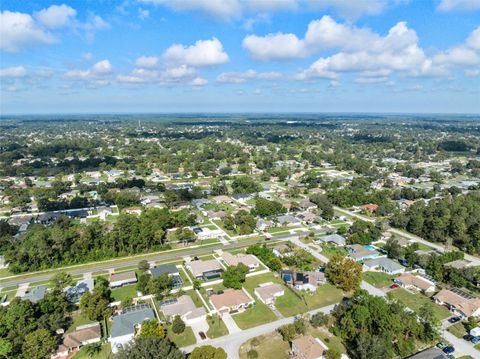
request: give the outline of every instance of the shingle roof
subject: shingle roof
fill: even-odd
[[[173,264],[164,264],[166,265],[161,265],[157,267],[150,268],[150,271],[153,277],[155,278],[159,276],[164,273],[173,274],[178,274],[179,272],[177,267]]]
[[[139,305],[125,308],[123,313],[119,315],[113,317],[113,323],[111,329],[111,336],[112,338],[130,334],[133,334],[135,331],[135,327],[143,322],[143,321],[148,320],[155,319],[154,313],[150,306],[146,304],[141,304],[143,305]]]

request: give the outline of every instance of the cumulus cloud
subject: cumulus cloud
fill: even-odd
[[[243,39],[243,46],[250,54],[255,59],[266,61],[271,60],[283,60],[307,57],[321,50],[336,48],[356,49],[362,47],[365,42],[372,43],[379,39],[379,36],[368,29],[364,29],[338,23],[329,16],[323,16],[321,19],[310,22],[303,39],[299,39],[295,34],[289,33],[284,33],[268,34],[264,36],[249,35]]]
[[[200,77],[195,77],[190,83],[190,85],[195,86],[203,86],[207,84],[208,82],[209,81],[205,79]]]
[[[27,46],[39,44],[53,44],[57,39],[50,33],[46,31],[38,25],[30,15],[18,12],[11,12],[7,10],[0,12],[0,50],[8,52],[17,52]]]
[[[238,0],[139,0],[140,2],[158,5],[164,5],[174,10],[181,11],[199,11],[209,15],[223,19],[230,19],[239,17],[242,7]]]
[[[446,50],[437,54],[433,58],[433,62],[440,66],[448,67],[458,65],[465,65],[467,66],[480,64],[480,27],[478,27],[473,31],[471,32],[465,42],[459,45]]]
[[[229,61],[229,58],[227,54],[223,49],[222,43],[216,38],[212,38],[211,40],[198,40],[194,45],[186,46],[179,44],[174,44],[167,49],[163,55],[163,57],[167,62],[187,65],[197,67],[209,66],[223,64]]]
[[[471,11],[480,10],[480,0],[442,0],[438,6],[437,8],[438,10],[443,12],[458,11]]]
[[[225,72],[218,75],[216,80],[221,83],[231,83],[235,84],[244,83],[250,80],[278,80],[283,76],[277,72],[261,72],[259,73],[252,69],[250,69],[244,72]]]
[[[107,60],[101,60],[93,65],[90,69],[84,70],[75,69],[67,71],[63,74],[63,78],[69,80],[76,80],[89,81],[94,82],[99,84],[107,80],[101,78],[109,75],[112,71],[112,67],[111,63]]]
[[[135,65],[140,68],[154,68],[158,66],[160,58],[156,56],[142,56],[138,58],[137,58],[135,62]]]
[[[46,27],[51,28],[58,28],[68,26],[72,22],[76,15],[76,10],[64,4],[60,5],[53,5],[47,8],[35,13],[34,16],[38,22]]]
[[[25,77],[27,73],[26,69],[22,66],[16,66],[14,67],[8,67],[0,68],[0,77],[16,78]]]
[[[334,10],[339,15],[346,18],[355,19],[365,15],[379,15],[388,5],[386,0],[357,0],[353,1],[349,0],[307,0],[306,2],[309,7],[315,10],[329,8]]]

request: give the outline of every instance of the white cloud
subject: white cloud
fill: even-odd
[[[480,10],[480,0],[442,0],[438,6],[437,9],[440,11],[446,12],[453,11],[469,11]]]
[[[379,36],[368,29],[363,29],[343,24],[338,23],[329,16],[324,16],[320,19],[309,22],[307,30],[303,39],[299,39],[295,34],[289,33],[284,33],[268,34],[264,36],[249,35],[243,39],[243,46],[250,54],[253,58],[264,61],[273,60],[280,60],[300,58],[306,57],[319,51],[332,48],[358,49],[362,48],[364,43],[368,42],[372,43],[379,40]]]
[[[469,77],[476,77],[480,76],[480,69],[468,69],[466,70],[465,71],[465,75]]]
[[[93,59],[93,54],[91,52],[87,52],[82,54],[82,58],[87,61],[89,61]]]
[[[144,68],[154,68],[158,66],[159,62],[159,57],[153,56],[142,56],[136,59],[135,64],[137,67]]]
[[[148,3],[156,5],[164,5],[178,11],[199,11],[211,16],[226,19],[237,18],[241,15],[242,6],[238,0],[138,0],[143,3]]]
[[[200,77],[196,77],[189,83],[193,86],[203,86],[207,84],[208,82],[209,81],[205,79]]]
[[[28,46],[38,44],[53,44],[57,39],[51,34],[47,32],[38,25],[30,15],[18,12],[11,12],[7,10],[0,12],[0,50],[8,52],[17,52]]]
[[[177,67],[175,67],[167,68],[164,73],[168,78],[175,79],[190,77],[194,76],[196,74],[196,70],[193,68],[186,65],[181,65]]]
[[[473,31],[469,35],[465,42],[459,45],[453,47],[437,54],[433,58],[433,63],[440,66],[449,67],[457,65],[463,65],[467,66],[480,64],[480,26]]]
[[[112,71],[112,67],[111,63],[107,60],[103,60],[94,64],[91,68],[86,70],[82,70],[76,69],[67,71],[63,74],[63,78],[69,80],[79,80],[95,82],[99,85],[101,81],[105,81],[105,79],[99,79],[102,77],[109,75]]]
[[[222,43],[216,38],[212,38],[211,40],[198,40],[194,45],[186,46],[179,44],[174,44],[167,49],[163,55],[163,58],[170,63],[183,64],[196,67],[209,66],[223,64],[229,61],[229,58],[226,52],[224,52]]]
[[[386,0],[313,0],[307,0],[306,3],[314,10],[326,8],[331,8],[340,16],[351,19],[355,19],[364,15],[378,15],[386,8],[387,4]]]
[[[53,5],[47,8],[35,13],[34,16],[38,22],[46,27],[51,28],[58,28],[68,26],[72,22],[76,15],[76,10],[64,4],[60,5]]]
[[[27,72],[25,68],[22,66],[16,66],[14,67],[8,67],[0,68],[0,77],[18,78],[26,76]]]
[[[148,10],[144,9],[140,9],[142,8],[138,9],[138,18],[142,20],[149,18],[150,14],[150,12]]]
[[[263,72],[259,73],[251,69],[244,72],[225,72],[218,75],[216,80],[221,83],[231,83],[235,84],[244,83],[250,80],[276,80],[281,78],[283,76],[277,72]]]

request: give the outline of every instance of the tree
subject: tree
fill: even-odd
[[[305,334],[306,330],[306,321],[302,318],[301,318],[294,321],[294,328],[296,333],[301,335]]]
[[[320,216],[325,219],[329,221],[333,219],[334,213],[333,205],[326,195],[318,194],[314,194],[309,198],[312,203],[316,204],[318,208],[320,211]]]
[[[336,286],[340,288],[345,291],[350,291],[358,289],[360,285],[362,277],[362,265],[349,258],[343,257],[340,255],[334,255],[326,265],[325,268],[325,272],[328,279]]]
[[[227,355],[223,348],[216,348],[212,346],[208,345],[204,346],[202,346],[195,348],[192,352],[189,357],[189,359],[227,359]]]
[[[236,266],[231,266],[226,269],[222,274],[223,283],[225,287],[229,288],[240,289],[242,288],[242,284],[244,283],[246,278],[246,274],[249,272],[249,268],[242,263],[240,263]]]
[[[102,277],[98,277],[96,281],[95,286],[92,293],[88,292],[84,293],[80,299],[80,308],[85,315],[91,320],[95,320],[98,321],[110,316],[113,310],[108,306],[112,299],[111,296],[111,290],[106,279]]]
[[[5,357],[3,358],[9,359],[9,356],[8,356],[11,352],[13,348],[11,342],[6,339],[2,338],[0,338],[0,357]]]
[[[146,260],[141,260],[138,264],[138,269],[143,272],[144,272],[150,269],[150,265],[148,261]]]
[[[141,331],[140,335],[145,337],[154,336],[164,338],[166,337],[166,331],[165,329],[158,321],[154,320],[147,320],[142,323],[141,327]]]
[[[52,286],[56,289],[62,290],[66,287],[74,284],[73,278],[72,278],[70,274],[63,272],[57,272],[50,280]]]
[[[386,251],[388,257],[390,258],[397,259],[401,257],[403,253],[403,250],[397,239],[393,238],[391,238],[387,240],[383,249]]]
[[[44,359],[51,356],[50,355],[56,347],[56,339],[48,330],[44,329],[39,329],[30,333],[25,336],[25,340],[22,346],[22,350],[23,358],[28,359]]]
[[[185,325],[185,324],[179,315],[176,315],[172,323],[172,330],[175,334],[179,334],[184,332],[186,326]]]
[[[328,359],[341,359],[342,355],[342,353],[335,347],[330,347],[325,353],[325,358]]]
[[[295,337],[296,335],[295,326],[292,324],[286,324],[277,329],[279,330],[278,331],[282,337],[283,340],[287,342],[291,342]]]
[[[196,290],[200,290],[201,286],[201,282],[200,280],[196,278],[196,279],[193,280],[193,288]]]
[[[350,243],[361,244],[369,244],[381,238],[381,231],[372,223],[360,220],[356,220],[350,228],[350,234],[348,238]]]
[[[151,358],[174,359],[185,359],[185,355],[180,350],[176,348],[174,344],[167,339],[154,336],[145,337],[141,336],[137,336],[132,342],[122,347],[113,357],[115,359],[140,359]]]
[[[101,352],[102,348],[102,347],[101,343],[92,343],[84,346],[84,350],[89,358],[91,358],[95,357]]]
[[[145,272],[145,273],[140,274],[137,284],[137,290],[143,294],[147,294],[147,285],[148,285],[151,278],[151,276],[150,274]]]
[[[266,217],[284,213],[288,210],[279,202],[275,201],[271,201],[261,197],[257,197],[255,200],[255,206],[251,213],[262,217]]]
[[[150,278],[146,288],[147,293],[155,295],[160,298],[164,296],[169,292],[172,287],[173,283],[172,277],[169,276],[168,273],[162,273],[161,275],[155,278]]]
[[[310,322],[313,327],[319,327],[328,325],[330,316],[326,314],[321,312],[319,312],[311,316]]]

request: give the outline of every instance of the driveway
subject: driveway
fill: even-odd
[[[241,332],[241,330],[237,325],[233,318],[232,317],[229,313],[226,313],[222,315],[222,319],[224,322],[230,334]]]
[[[202,340],[203,339],[199,336],[199,332],[203,332],[206,334],[209,329],[209,326],[207,321],[206,318],[202,318],[204,319],[196,321],[190,325],[193,331],[196,338],[197,342],[201,342]]]

